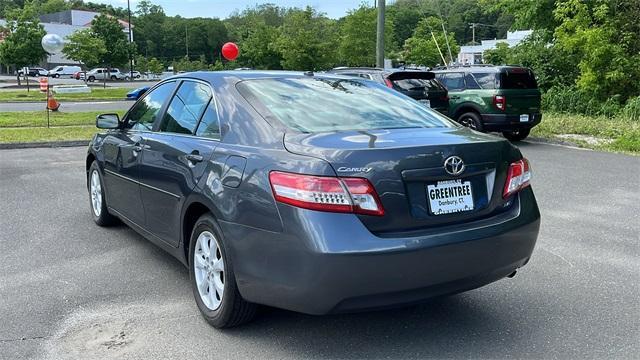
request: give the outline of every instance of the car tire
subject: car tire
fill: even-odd
[[[502,133],[505,138],[511,141],[521,141],[528,137],[530,133],[530,129],[520,129],[514,131],[504,132]]]
[[[233,269],[233,262],[225,246],[225,242],[219,226],[211,214],[205,214],[198,219],[191,234],[188,258],[190,279],[196,303],[202,315],[209,324],[217,328],[226,328],[240,325],[252,320],[256,313],[257,305],[244,300],[238,290]],[[213,257],[209,254],[213,251]]]
[[[111,76],[111,78],[109,78],[113,81],[116,81],[117,79],[117,77],[115,76]]]
[[[93,82],[95,81],[95,77],[93,76],[89,76],[87,80],[89,81],[87,82]]]
[[[100,226],[107,226],[112,225],[117,222],[117,219],[109,213],[106,202],[104,182],[103,179],[102,174],[96,161],[94,161],[90,167],[88,174],[88,184],[90,207],[91,212],[94,222]]]
[[[464,126],[472,129],[478,131],[483,131],[483,127],[480,115],[475,112],[467,112],[462,114],[458,117],[457,122]]]
[[[54,74],[53,77],[55,78],[59,78],[60,76],[60,74]]]

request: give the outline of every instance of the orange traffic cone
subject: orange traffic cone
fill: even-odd
[[[47,107],[49,110],[56,111],[59,109],[60,105],[60,103],[56,101],[52,94],[50,95],[47,101]]]

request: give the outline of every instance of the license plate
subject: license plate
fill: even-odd
[[[427,100],[423,99],[418,101],[420,102],[427,107],[431,108],[430,107],[430,100],[426,99]]]
[[[520,122],[528,122],[529,120],[529,115],[527,114],[521,114],[520,117]]]
[[[439,215],[470,211],[474,209],[472,190],[470,181],[452,180],[440,181],[433,185],[427,185],[427,196],[429,200],[431,212],[435,215]]]

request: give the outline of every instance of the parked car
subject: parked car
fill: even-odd
[[[26,73],[27,75],[31,77],[48,76],[49,72],[45,69],[40,67],[27,67],[19,70],[18,71],[18,75],[22,76]]]
[[[130,71],[127,71],[123,73],[125,80],[130,80],[132,75]],[[138,71],[133,71],[133,79],[137,79],[141,78],[141,73]]]
[[[81,66],[58,66],[48,71],[50,76],[55,78],[64,77],[71,77],[77,72],[81,71],[83,70],[79,67]]]
[[[96,68],[87,72],[86,75],[87,81],[92,82],[98,80],[102,80],[106,79],[114,81],[117,80],[125,80],[125,75],[121,73],[118,68],[113,68],[109,69],[105,68]]]
[[[475,65],[454,67],[434,71],[437,78],[446,86],[449,91],[450,102],[449,115],[460,123],[478,131],[492,131],[501,132],[508,139],[513,141],[524,140],[529,134],[531,129],[542,121],[542,115],[540,111],[541,97],[534,74],[530,69],[517,66],[483,66]]]
[[[106,130],[91,139],[86,158],[86,176],[91,216],[97,225],[105,226],[119,219],[188,266],[195,301],[203,317],[214,327],[230,327],[252,319],[257,303],[311,314],[339,313],[416,303],[427,298],[470,290],[512,275],[531,258],[539,229],[540,215],[530,183],[530,165],[517,148],[501,137],[475,132],[403,95],[371,81],[332,74],[261,71],[190,72],[161,81],[145,93],[121,119],[116,113],[97,116],[96,127]]]
[[[449,100],[447,90],[435,77],[434,73],[426,71],[403,70],[372,68],[356,68],[343,67],[331,69],[330,73],[353,76],[369,79],[385,85],[398,91],[438,111],[443,114],[447,115],[449,108]]]
[[[136,100],[142,96],[145,92],[149,90],[150,86],[145,86],[138,88],[131,91],[126,94],[126,100]]]

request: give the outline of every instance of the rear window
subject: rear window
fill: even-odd
[[[438,80],[412,79],[405,79],[401,80],[392,81],[393,85],[398,88],[406,91],[419,90],[424,89],[434,91],[445,91],[445,89]]]
[[[537,89],[537,83],[533,74],[531,71],[524,69],[514,69],[501,72],[499,77],[500,81],[499,88],[502,89]]]
[[[480,88],[483,89],[495,89],[496,83],[496,74],[497,73],[494,72],[490,73],[476,73],[470,74],[475,80]]]
[[[358,80],[315,78],[278,78],[247,80],[238,84],[238,89],[253,106],[267,119],[275,117],[287,127],[302,132],[318,132],[356,130],[367,130],[401,128],[447,128],[456,126],[450,121],[419,103],[397,92],[376,83]]]

